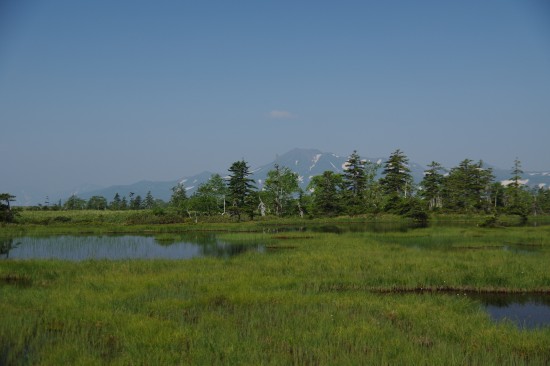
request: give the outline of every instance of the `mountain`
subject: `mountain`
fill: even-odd
[[[299,175],[301,189],[305,190],[313,176],[320,175],[325,171],[329,170],[340,173],[343,171],[343,166],[348,157],[325,152],[315,149],[300,149],[296,148],[282,155],[277,155],[272,162],[258,167],[251,167],[251,178],[255,180],[257,188],[261,189],[266,179],[268,172],[277,164],[291,169]],[[172,181],[164,182],[142,181],[129,185],[121,185],[80,193],[79,198],[88,199],[94,195],[105,196],[110,202],[117,192],[121,197],[129,197],[130,192],[143,197],[150,191],[154,197],[168,201],[172,193],[171,188],[182,182],[186,188],[188,196],[194,193],[197,187],[208,180],[213,173],[205,171],[199,174]],[[424,167],[415,163],[411,163],[411,171],[415,180],[420,181],[423,175]],[[380,164],[387,159],[381,157],[366,159]],[[220,172],[221,177],[228,177],[228,172]]]
[[[291,169],[299,175],[301,188],[305,190],[313,176],[320,175],[327,170],[341,173],[348,156],[341,156],[331,153],[323,152],[316,149],[300,149],[296,148],[282,155],[277,155],[272,162],[258,167],[251,167],[252,177],[256,182],[257,187],[261,189],[265,181],[268,172],[277,164]],[[60,197],[64,202],[72,193],[85,200],[96,195],[105,197],[110,202],[117,192],[121,197],[125,196],[128,198],[131,192],[144,198],[149,190],[154,197],[166,201],[170,199],[172,193],[171,189],[179,183],[184,184],[188,192],[188,196],[192,194],[200,184],[205,182],[212,176],[212,172],[204,171],[202,173],[177,180],[160,182],[156,181],[141,181],[128,185],[118,185],[97,189],[87,189],[83,187],[75,191],[67,192],[63,195],[50,195],[50,202],[55,203]],[[523,174],[524,182],[530,186],[539,186],[550,187],[550,172],[526,172]],[[505,183],[511,177],[510,169],[502,169],[486,165],[492,168],[495,180]],[[422,180],[425,166],[410,161],[411,174],[417,183]],[[387,157],[378,157],[374,158],[366,158],[366,160],[380,164],[387,160]],[[228,171],[218,173],[223,177],[227,177]],[[31,203],[27,199],[26,204],[37,204]],[[379,174],[383,171],[381,166]],[[24,204],[22,201],[17,203]]]
[[[161,182],[155,181],[148,181],[144,180],[130,185],[117,185],[106,188],[84,192],[77,196],[86,200],[93,196],[103,196],[110,202],[118,192],[121,197],[125,197],[129,198],[131,192],[136,195],[140,195],[143,199],[150,190],[153,197],[167,201],[169,200],[172,194],[172,188],[176,186],[180,183],[184,184],[188,192],[188,195],[192,194],[199,184],[207,181],[213,173],[212,173],[206,171],[194,176],[184,178],[177,180]]]
[[[253,177],[258,184],[260,189],[267,176],[267,172],[273,168],[275,164],[289,168],[298,174],[301,188],[305,190],[312,177],[323,174],[323,172],[329,170],[338,173],[342,173],[344,169],[344,165],[349,156],[341,156],[331,153],[325,153],[315,149],[294,149],[281,156],[277,156],[273,162],[262,166],[254,170]],[[415,180],[421,181],[423,175],[424,167],[415,163],[410,163],[411,172]],[[375,158],[363,158],[369,161],[379,164],[382,164],[388,158],[379,157]],[[383,171],[381,166],[379,174]]]

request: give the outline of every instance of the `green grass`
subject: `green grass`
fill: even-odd
[[[337,364],[444,364],[448,365],[479,364],[548,364],[550,360],[550,329],[520,330],[508,323],[493,323],[478,302],[464,295],[464,291],[550,291],[550,227],[482,229],[434,227],[403,232],[330,234],[313,232],[227,232],[219,234],[225,240],[240,242],[268,241],[272,247],[285,248],[264,253],[249,252],[227,259],[100,261],[75,262],[26,260],[0,262],[0,364],[64,364],[220,364],[300,364],[330,365]],[[491,248],[506,242],[534,245],[536,255]],[[455,290],[449,293],[405,293],[419,288]],[[167,241],[174,239],[173,234],[161,233]],[[209,229],[226,229],[223,224]]]

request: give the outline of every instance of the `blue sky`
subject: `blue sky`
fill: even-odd
[[[231,163],[244,157],[252,166],[262,164],[295,147],[314,148],[346,156],[355,149],[364,157],[386,156],[399,147],[412,160],[423,165],[435,160],[450,168],[465,158],[484,161],[507,169],[518,156],[525,170],[550,170],[550,6],[546,0],[380,1],[163,1],[4,0],[0,7],[0,191],[18,193],[33,190],[46,194],[90,183],[102,185],[127,184],[143,179],[170,180],[207,170],[225,172]]]

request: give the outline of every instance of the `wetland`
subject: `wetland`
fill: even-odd
[[[95,235],[81,235],[62,227],[53,227],[50,235],[42,228],[12,228],[1,235],[2,248],[11,248],[0,261],[0,364],[119,364],[138,363],[161,364],[384,364],[544,364],[550,362],[549,294],[550,230],[546,225],[518,227],[483,228],[472,225],[436,225],[418,228],[399,224],[361,230],[332,222],[315,226],[250,224],[194,226],[158,226],[156,232],[105,233],[113,228],[86,228]],[[45,254],[45,249],[57,241],[56,253],[71,252],[71,256]],[[118,248],[110,259],[105,253],[110,248]],[[22,253],[32,253],[23,260]]]

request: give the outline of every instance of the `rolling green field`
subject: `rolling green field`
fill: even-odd
[[[268,244],[265,253],[251,252],[225,259],[199,258],[188,260],[93,260],[78,262],[51,260],[6,260],[0,262],[0,364],[167,364],[276,364],[349,365],[364,364],[515,364],[550,364],[550,328],[521,330],[510,322],[494,323],[478,302],[465,294],[472,292],[550,292],[550,226],[492,228],[436,226],[405,231],[324,233],[316,232],[219,232],[223,240],[256,243],[259,239]],[[232,223],[205,226],[200,229],[223,230]],[[254,228],[256,224],[234,224],[237,231]],[[165,226],[158,226],[158,232],[169,231]],[[36,229],[19,227],[23,232]]]

